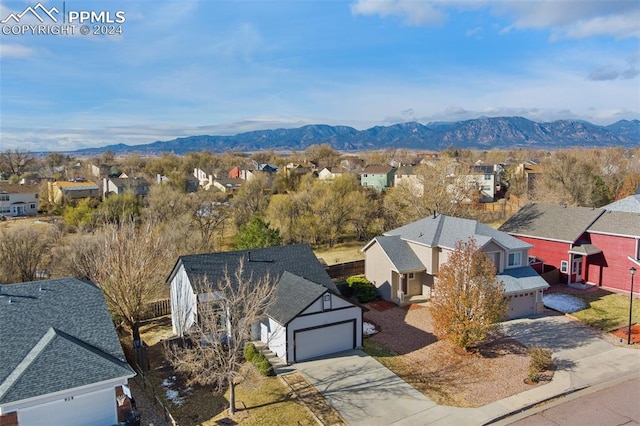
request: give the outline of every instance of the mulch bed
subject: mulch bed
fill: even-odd
[[[633,344],[640,343],[640,324],[636,324],[631,326],[631,341]],[[628,326],[627,326],[616,329],[610,333],[615,336],[625,340],[625,342],[628,338]]]
[[[407,311],[423,309],[426,307],[418,304],[409,304],[404,307]]]
[[[378,311],[384,311],[398,306],[394,303],[389,301],[383,300],[378,300],[368,303],[367,305],[372,308]]]

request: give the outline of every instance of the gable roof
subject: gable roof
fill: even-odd
[[[0,404],[12,402],[87,385],[112,379],[135,376],[134,370],[126,363],[122,349],[101,291],[92,284],[72,278],[63,278],[2,286],[0,297],[0,360]]]
[[[396,170],[395,168],[391,166],[377,165],[367,165],[362,172],[363,173],[374,174],[387,174],[391,172]]]
[[[640,237],[640,213],[635,213],[619,211],[606,211],[589,227],[588,232],[593,233],[605,234],[630,237]]]
[[[215,283],[224,278],[225,268],[230,273],[234,272],[243,258],[245,262],[244,266],[247,277],[251,274],[262,277],[268,274],[275,280],[279,280],[282,274],[286,271],[310,281],[321,285],[339,295],[337,288],[307,243],[295,245],[280,246],[256,249],[180,256],[167,281],[171,281],[182,265],[191,283],[207,278],[210,283]]]
[[[32,184],[0,184],[0,193],[5,192],[11,194],[38,194],[40,190],[40,186]]]
[[[582,207],[569,207],[534,203],[526,205],[502,225],[499,230],[514,235],[573,243],[585,232],[604,211],[603,209]]]
[[[530,248],[529,244],[498,230],[494,229],[475,220],[465,219],[442,215],[437,215],[424,218],[414,222],[384,233],[387,236],[399,236],[404,240],[432,247],[455,248],[456,242],[460,240],[464,241],[471,237],[475,239],[477,244],[482,247],[493,240],[506,249],[511,250]]]
[[[620,200],[611,203],[607,205],[603,206],[603,209],[610,211],[617,211],[635,213],[640,213],[640,194],[634,194],[636,195],[631,195]]]
[[[269,308],[267,314],[282,325],[286,325],[292,320],[301,312],[327,291],[326,287],[317,284],[286,271],[284,271],[277,284],[274,303]]]
[[[414,252],[409,246],[406,241],[402,240],[400,236],[396,235],[397,236],[380,236],[373,238],[381,247],[393,265],[397,272],[401,273],[417,271],[426,269],[425,265],[420,260]]]
[[[140,177],[135,177],[133,178],[108,178],[108,182],[109,181],[119,188],[133,188],[149,186],[149,182],[145,179]]]
[[[524,267],[506,269],[500,274],[496,275],[496,282],[503,282],[505,295],[517,293],[525,291],[529,291],[548,288],[549,284],[530,266],[526,266]]]

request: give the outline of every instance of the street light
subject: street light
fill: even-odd
[[[630,345],[631,343],[631,338],[632,316],[632,310],[633,294],[634,276],[636,271],[636,267],[630,267],[629,271],[631,275],[631,279],[630,300],[629,318],[628,331],[628,339],[627,344]]]

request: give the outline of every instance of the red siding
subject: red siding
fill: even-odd
[[[544,261],[544,265],[550,265],[560,270],[562,260],[569,262],[570,258],[569,251],[571,247],[571,244],[567,243],[551,241],[541,239],[526,237],[522,237],[518,236],[519,239],[534,246],[529,251],[529,256],[534,256]],[[561,274],[561,282],[566,282],[566,274]]]
[[[629,268],[635,265],[627,258],[635,255],[636,243],[634,238],[629,238],[597,234],[590,234],[591,242],[602,250],[602,255],[599,259],[592,256],[589,257],[588,274],[588,282],[603,286],[624,290],[630,290],[630,278]]]

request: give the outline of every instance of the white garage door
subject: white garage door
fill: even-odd
[[[294,331],[294,361],[297,362],[337,352],[354,349],[355,345],[355,319],[343,322],[330,324],[315,328]]]
[[[535,313],[534,293],[525,293],[527,294],[514,295],[509,298],[509,303],[507,311],[507,317],[510,319],[528,316]]]

